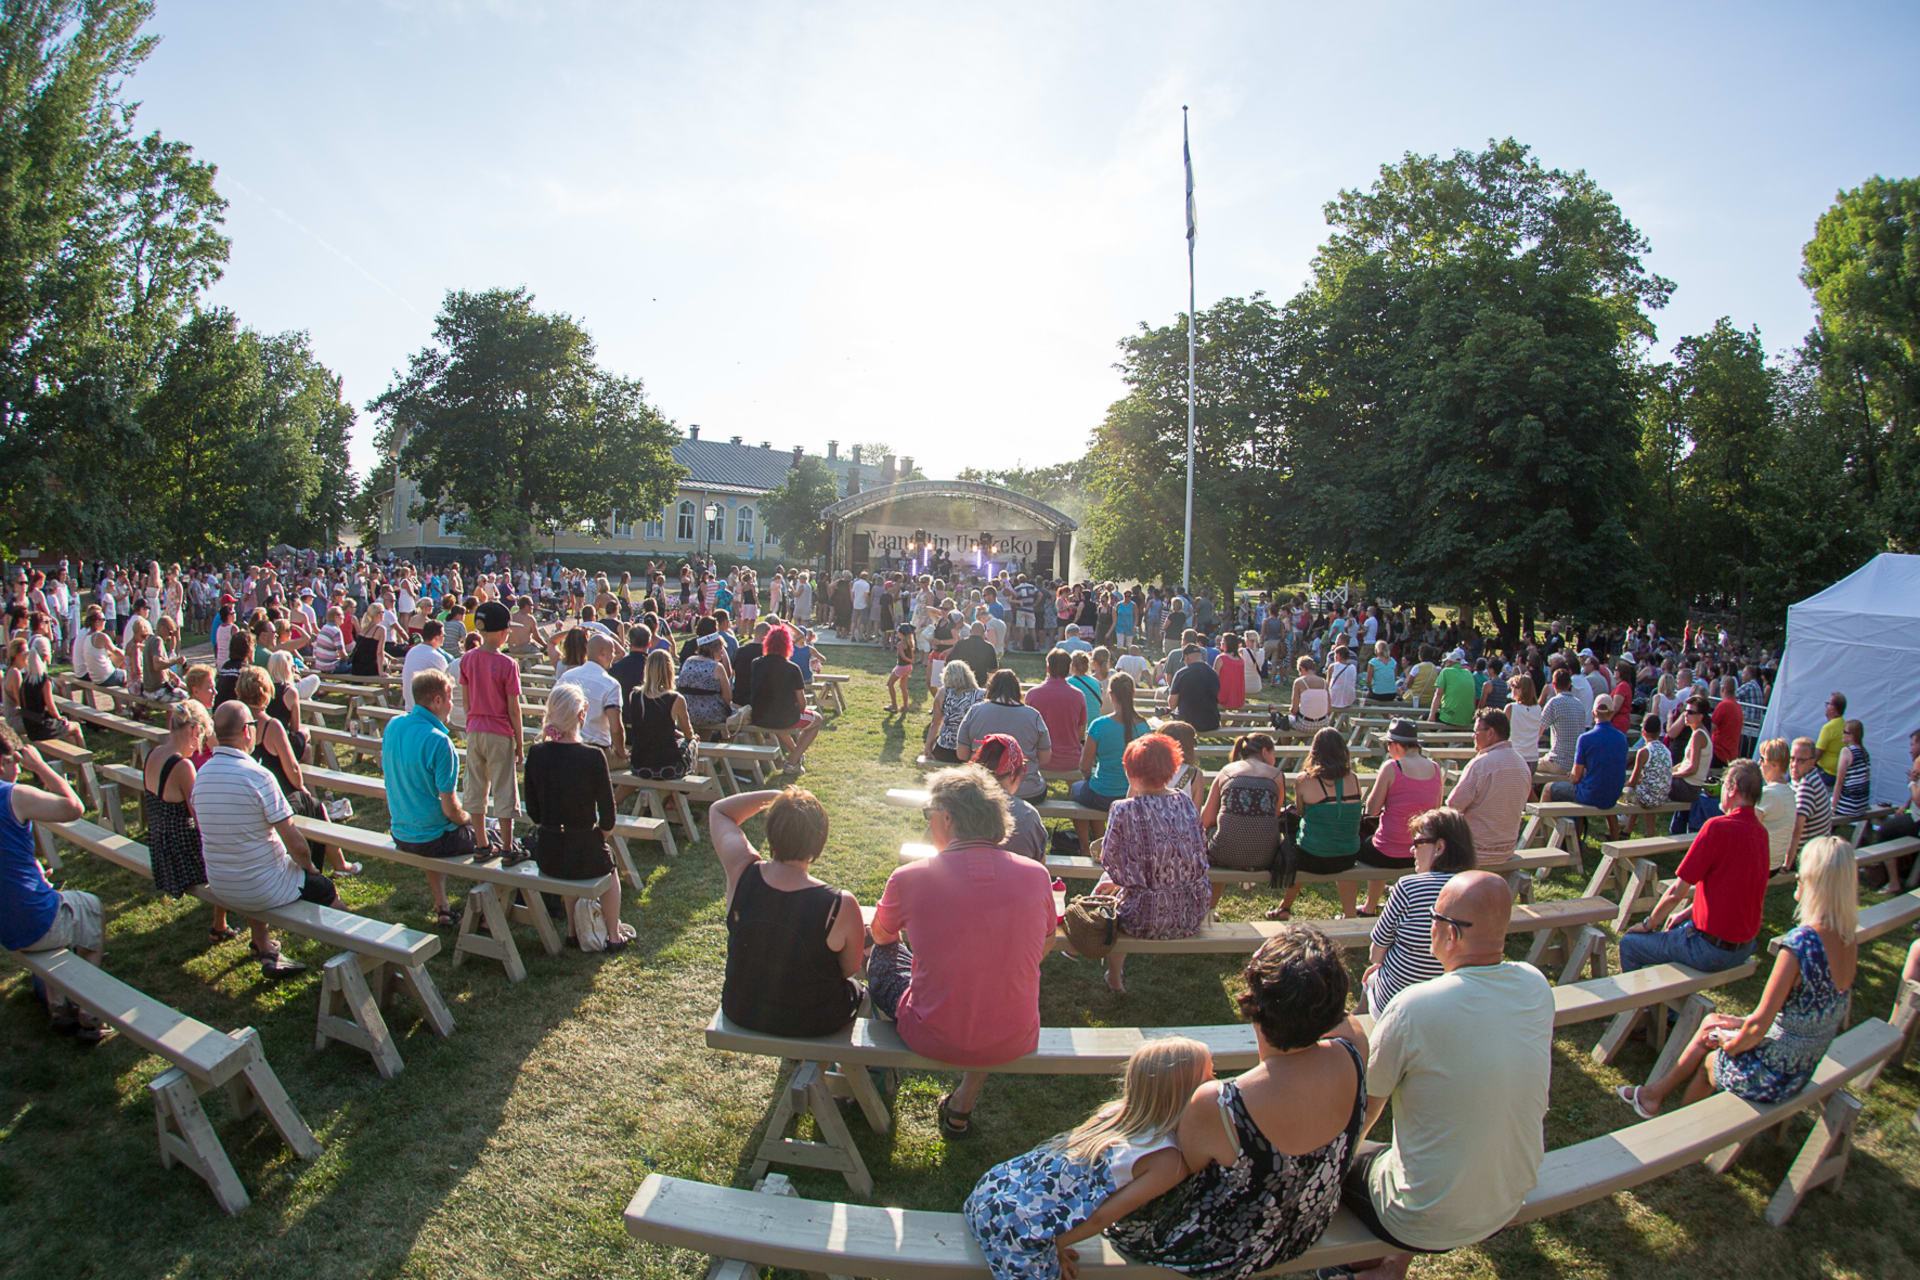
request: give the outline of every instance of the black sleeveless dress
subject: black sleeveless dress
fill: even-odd
[[[176,754],[162,765],[156,791],[142,789],[141,808],[156,890],[164,896],[179,897],[197,886],[208,883],[202,855],[200,834],[188,801],[173,802],[163,799],[170,773],[183,759]]]
[[[758,862],[741,872],[727,917],[729,939],[722,1007],[728,1018],[746,1028],[772,1035],[795,1037],[825,1036],[848,1025],[861,999],[858,984],[842,974],[839,954],[828,948],[827,938],[843,900],[838,890],[824,885],[788,892],[766,886]]]
[[[1360,1136],[1366,1108],[1365,1061],[1351,1042],[1335,1037],[1352,1059],[1356,1073],[1355,1101],[1345,1130],[1312,1153],[1293,1155],[1276,1150],[1253,1123],[1234,1081],[1223,1083],[1218,1099],[1225,1120],[1241,1152],[1232,1167],[1213,1163],[1108,1229],[1105,1235],[1128,1257],[1210,1280],[1241,1280],[1300,1256],[1319,1239],[1339,1206],[1343,1179]]]

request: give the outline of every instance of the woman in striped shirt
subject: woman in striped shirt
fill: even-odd
[[[1362,978],[1369,1009],[1377,1019],[1392,999],[1408,986],[1440,976],[1444,969],[1431,953],[1432,907],[1452,874],[1476,867],[1476,857],[1469,822],[1459,810],[1442,807],[1422,813],[1411,824],[1416,870],[1397,880],[1371,936],[1370,963]]]

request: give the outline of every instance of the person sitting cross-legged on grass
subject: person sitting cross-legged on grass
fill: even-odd
[[[1627,928],[1620,936],[1620,965],[1624,972],[1662,963],[1677,962],[1712,973],[1742,964],[1753,951],[1760,926],[1769,864],[1769,835],[1754,810],[1764,784],[1759,766],[1744,757],[1730,764],[1723,778],[1722,800],[1727,812],[1708,820],[1695,836],[1679,866],[1676,878],[1644,920]],[[1694,899],[1689,912],[1678,910],[1691,894]]]
[[[1492,872],[1460,871],[1448,882],[1432,905],[1431,951],[1445,973],[1401,990],[1374,1025],[1366,1074],[1368,1099],[1364,1133],[1393,1102],[1393,1144],[1360,1156],[1346,1174],[1342,1198],[1366,1227],[1396,1250],[1393,1255],[1348,1268],[1322,1269],[1320,1276],[1362,1275],[1368,1280],[1400,1280],[1415,1252],[1442,1252],[1478,1242],[1506,1225],[1533,1187],[1544,1156],[1543,1126],[1551,1072],[1554,1002],[1551,986],[1538,970],[1503,955],[1513,899],[1506,882]]]
[[[1031,1053],[1039,1042],[1039,969],[1057,924],[1050,877],[1044,865],[1000,848],[1010,830],[1006,792],[982,767],[966,766],[939,771],[929,778],[928,837],[937,855],[901,866],[892,873],[871,921],[872,950],[867,964],[869,992],[876,1012],[897,1019],[901,1039],[917,1054],[967,1069],[953,1092],[939,1102],[941,1133],[953,1139],[971,1132],[969,1115],[987,1076],[986,1070]]]
[[[1699,1101],[1719,1088],[1763,1106],[1790,1098],[1805,1088],[1845,1018],[1857,968],[1857,867],[1851,844],[1830,835],[1811,842],[1800,852],[1795,927],[1780,938],[1780,951],[1758,1006],[1745,1019],[1717,1013],[1707,1016],[1690,1044],[1666,1074],[1639,1087],[1623,1086],[1616,1091],[1644,1119],[1651,1119],[1678,1089],[1683,1105]]]
[[[713,849],[726,874],[728,950],[721,1006],[728,1018],[743,1027],[770,1035],[805,1037],[832,1034],[848,1024],[859,1007],[862,991],[854,978],[865,960],[863,910],[854,895],[826,884],[811,873],[830,835],[826,808],[806,789],[790,788],[741,793],[716,802],[708,812]],[[763,857],[743,829],[743,823],[764,812],[769,856]]]

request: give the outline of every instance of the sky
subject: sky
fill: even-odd
[[[1647,265],[1678,285],[1657,321],[1661,349],[1728,316],[1780,353],[1804,337],[1814,313],[1798,277],[1801,248],[1837,192],[1873,176],[1920,176],[1920,4],[1293,4],[1283,3],[662,4],[580,0],[157,0],[157,50],[128,86],[142,126],[186,142],[218,168],[232,259],[208,298],[262,331],[304,330],[358,407],[353,463],[370,466],[375,419],[363,409],[425,344],[447,291],[521,286],[592,333],[603,367],[645,381],[651,403],[676,424],[779,449],[885,442],[935,476],[1078,457],[1121,387],[1115,345],[1141,323],[1170,324],[1187,306],[1180,107],[1190,106],[1196,185],[1198,306],[1259,290],[1284,301],[1305,283],[1335,193],[1373,183],[1383,163],[1516,137],[1550,167],[1586,170],[1652,242]]]

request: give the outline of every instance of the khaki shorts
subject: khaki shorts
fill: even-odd
[[[55,919],[41,939],[21,950],[35,952],[67,948],[82,952],[98,952],[104,949],[104,929],[101,905],[97,897],[89,893],[77,891],[59,891],[60,903]]]
[[[1559,778],[1566,778],[1571,776],[1571,769],[1562,765],[1543,755],[1535,764],[1535,772],[1539,774]]]
[[[467,733],[466,775],[463,783],[462,802],[471,814],[480,814],[491,803],[490,816],[505,822],[513,817],[517,807],[517,779],[514,743],[507,736],[481,731]]]

